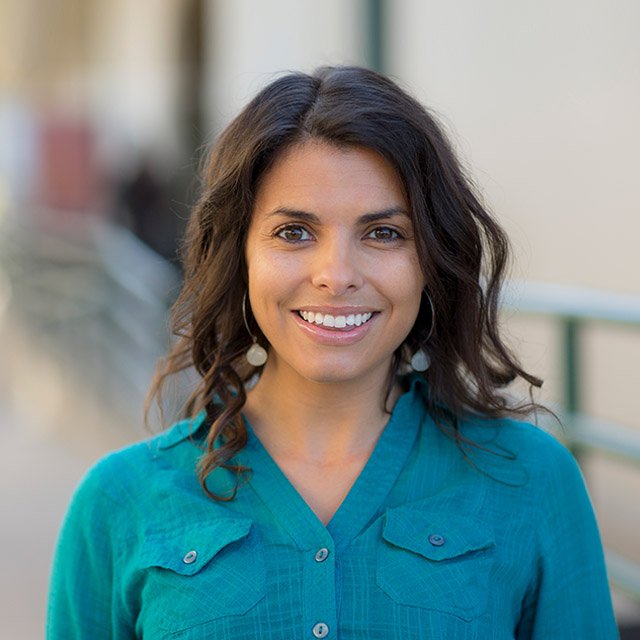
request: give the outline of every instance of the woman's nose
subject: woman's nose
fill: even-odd
[[[351,290],[356,290],[360,288],[364,281],[362,269],[356,249],[349,241],[342,239],[335,239],[330,242],[326,242],[317,247],[315,254],[312,259],[312,281],[315,286],[324,290],[335,296],[341,295]]]

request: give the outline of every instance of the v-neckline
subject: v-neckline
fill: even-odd
[[[244,420],[248,434],[248,443],[238,457],[238,461],[252,469],[249,485],[271,512],[276,522],[287,531],[298,547],[305,549],[317,548],[318,542],[329,537],[336,548],[344,547],[365,528],[377,513],[403,468],[415,441],[423,410],[416,406],[421,400],[413,388],[399,396],[390,417],[365,465],[331,519],[325,526],[275,461],[254,432],[245,416]]]

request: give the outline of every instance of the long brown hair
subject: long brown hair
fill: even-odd
[[[244,249],[257,183],[285,148],[308,139],[317,139],[341,147],[362,146],[378,152],[396,169],[403,182],[412,216],[418,254],[436,314],[432,318],[431,307],[424,299],[415,325],[394,359],[396,371],[408,354],[422,347],[433,362],[425,375],[428,381],[428,407],[441,424],[445,420],[455,427],[457,418],[471,413],[492,417],[526,413],[531,405],[512,405],[505,388],[518,377],[537,387],[542,381],[524,371],[500,337],[498,322],[498,297],[508,261],[509,250],[506,235],[482,205],[436,120],[413,98],[386,76],[358,67],[322,67],[312,74],[291,73],[279,78],[260,91],[224,131],[210,153],[204,175],[202,195],[192,211],[184,242],[184,286],[172,310],[172,329],[177,339],[167,357],[160,363],[149,395],[161,402],[164,383],[180,372],[194,367],[200,378],[182,410],[186,418],[204,411],[208,428],[198,474],[204,489],[207,476],[219,466],[237,470],[231,459],[248,441],[240,413],[246,399],[245,385],[257,371],[243,357],[252,341],[242,322],[242,298],[248,288]],[[255,322],[251,328],[263,345],[267,342]]]

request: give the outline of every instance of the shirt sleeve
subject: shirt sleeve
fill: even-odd
[[[538,571],[525,600],[523,614],[515,636],[519,640],[544,640],[561,637],[565,640],[592,638],[606,640],[619,638],[613,612],[602,547],[594,512],[580,471],[572,455],[562,445],[556,444],[549,462],[549,477],[541,498],[540,523],[533,523],[539,529],[538,542],[539,554]]]
[[[117,520],[122,512],[121,506],[102,490],[104,474],[99,464],[84,479],[74,494],[60,533],[53,563],[48,606],[47,640],[93,640],[135,638],[135,632],[120,603],[121,591],[116,583],[116,565],[118,557]]]

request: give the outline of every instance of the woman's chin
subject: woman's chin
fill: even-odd
[[[350,385],[385,378],[391,365],[391,361],[383,364],[360,363],[352,359],[336,359],[302,363],[297,366],[286,365],[289,372],[290,379],[298,378],[301,383],[305,382],[328,385]]]

